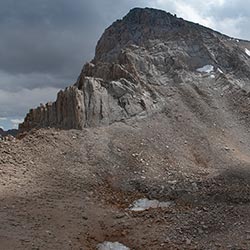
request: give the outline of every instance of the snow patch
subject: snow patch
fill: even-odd
[[[210,73],[214,70],[214,66],[210,65],[206,65],[202,67],[197,69],[198,72],[205,73]]]
[[[100,250],[129,250],[131,249],[118,242],[108,242],[106,241],[102,243],[97,245],[97,249]]]
[[[132,211],[142,211],[147,210],[151,208],[165,208],[169,207],[172,203],[173,202],[161,202],[157,200],[150,200],[146,198],[142,198],[135,201],[133,203],[130,207],[129,209]]]
[[[211,76],[210,74],[210,78],[214,79],[215,77],[216,76],[212,74]]]
[[[249,56],[250,56],[250,49],[249,51],[246,47],[245,49],[245,53]]]
[[[217,69],[219,73],[223,74],[223,71],[219,68]]]

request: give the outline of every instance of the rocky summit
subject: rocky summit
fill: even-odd
[[[107,28],[98,43],[94,59],[85,65],[76,83],[59,93],[56,101],[31,110],[20,127],[21,132],[16,140],[0,140],[0,249],[17,249],[104,250],[108,249],[165,250],[197,249],[201,250],[250,249],[250,108],[250,42],[232,38],[197,24],[189,22],[161,10],[136,8]]]
[[[67,129],[81,129],[85,127],[93,127],[111,124],[115,122],[143,118],[172,107],[170,99],[179,100],[187,109],[190,104],[186,99],[191,98],[193,102],[201,102],[212,103],[225,92],[225,98],[231,100],[232,92],[241,92],[242,98],[249,91],[250,63],[250,42],[232,38],[197,24],[189,22],[160,10],[135,8],[130,11],[122,20],[118,20],[107,28],[97,44],[95,58],[89,63],[85,64],[79,77],[75,84],[58,93],[56,102],[47,104],[31,110],[27,115],[23,124],[20,124],[20,131],[29,130],[33,128],[53,127]],[[179,98],[183,94],[186,98]]]

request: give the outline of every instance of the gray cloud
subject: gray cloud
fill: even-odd
[[[63,0],[53,0],[53,1],[39,0],[35,1],[29,0],[23,1],[1,1],[0,8],[1,23],[0,28],[2,36],[0,43],[0,68],[4,71],[12,73],[29,73],[33,72],[48,73],[58,73],[62,72],[67,75],[73,75],[83,61],[91,57],[93,49],[93,41],[96,37],[100,24],[93,19],[96,15],[95,10],[82,1],[75,0],[71,1]],[[99,22],[101,18],[97,16]]]
[[[103,29],[114,20],[127,12],[129,5],[133,6],[132,1],[109,1],[55,0],[51,1],[45,0],[29,0],[21,1],[15,0],[3,1],[0,1],[0,28],[1,32],[0,49],[0,69],[13,74],[37,72],[44,73],[62,73],[69,76],[74,76],[84,62],[90,59],[93,55],[95,44]]]
[[[31,107],[30,108],[39,106],[40,103],[44,103],[48,101],[53,101],[56,97],[56,93],[57,93],[59,89],[53,87],[49,87],[47,88],[36,88],[31,90],[25,89],[20,90],[15,92],[11,92],[2,90],[0,90],[0,104],[1,108],[0,113],[0,117],[12,117],[19,116],[19,117],[23,115],[23,110],[24,110],[28,111],[29,107]]]
[[[249,21],[250,23],[250,2],[242,0],[233,0],[229,1],[223,0],[207,0],[205,4],[204,1],[198,0],[177,0],[173,1],[163,0],[155,0],[154,3],[155,6],[162,8],[166,10],[169,9],[186,19],[195,22],[199,22],[199,23],[217,30],[228,35],[249,40],[250,38]]]
[[[55,99],[57,90],[75,82],[84,63],[93,57],[95,46],[104,29],[117,19],[122,18],[132,7],[152,7],[161,8],[193,21],[201,23],[232,35],[238,35],[243,38],[250,38],[250,31],[248,27],[250,12],[250,4],[242,0],[229,1],[221,0],[208,0],[204,5],[204,1],[194,0],[119,0],[94,0],[90,1],[84,0],[22,0],[0,0],[0,30],[1,34],[0,45],[0,116],[23,116],[31,107],[39,105],[39,103]]]

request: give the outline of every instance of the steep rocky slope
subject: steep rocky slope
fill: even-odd
[[[250,43],[246,41],[240,41],[221,34],[205,27],[187,21],[160,10],[136,8],[130,11],[128,15],[112,24],[104,33],[97,45],[95,58],[84,66],[76,84],[58,93],[57,101],[30,111],[20,129],[25,130],[42,127],[55,127],[68,129],[73,128],[81,129],[85,127],[108,125],[114,122],[135,118],[145,117],[169,108],[168,97],[173,88],[177,91],[186,88],[193,92],[197,92],[203,84],[213,89],[213,95],[220,95],[225,89],[236,90],[240,89],[249,91],[250,63]],[[219,86],[215,91],[215,85]]]
[[[0,143],[0,248],[8,250],[16,249],[95,250],[99,244],[105,241],[122,243],[131,249],[142,250],[189,249],[212,250],[237,249],[246,250],[250,249],[250,162],[249,149],[250,135],[241,120],[224,120],[222,125],[218,119],[214,119],[214,125],[210,126],[205,123],[197,123],[197,117],[192,116],[188,120],[184,113],[193,113],[176,104],[175,110],[156,115],[150,119],[146,118],[134,124],[116,123],[109,126],[79,130],[60,130],[50,129],[33,131],[21,140],[14,142]],[[167,207],[151,209],[137,212],[129,209],[130,205],[136,200],[142,198],[155,199],[172,204]]]

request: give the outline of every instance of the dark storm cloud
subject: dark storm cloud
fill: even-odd
[[[4,71],[12,74],[37,72],[42,73],[61,74],[73,77],[78,72],[84,61],[91,59],[93,55],[95,44],[103,29],[115,19],[125,13],[134,2],[130,1],[108,1],[58,0],[49,1],[47,0],[10,0],[6,1],[0,1],[0,29],[1,33],[0,46],[0,69]]]
[[[1,32],[0,51],[0,69],[12,74],[37,72],[42,73],[56,73],[73,74],[72,70],[75,66],[79,69],[80,63],[85,59],[89,59],[93,48],[91,41],[97,36],[93,31],[98,29],[98,24],[93,19],[96,13],[90,6],[84,6],[84,2],[76,0],[72,1],[58,0],[48,1],[40,0],[36,1],[27,0],[23,1],[2,1],[0,5],[1,12],[0,14],[1,18],[0,27]]]

